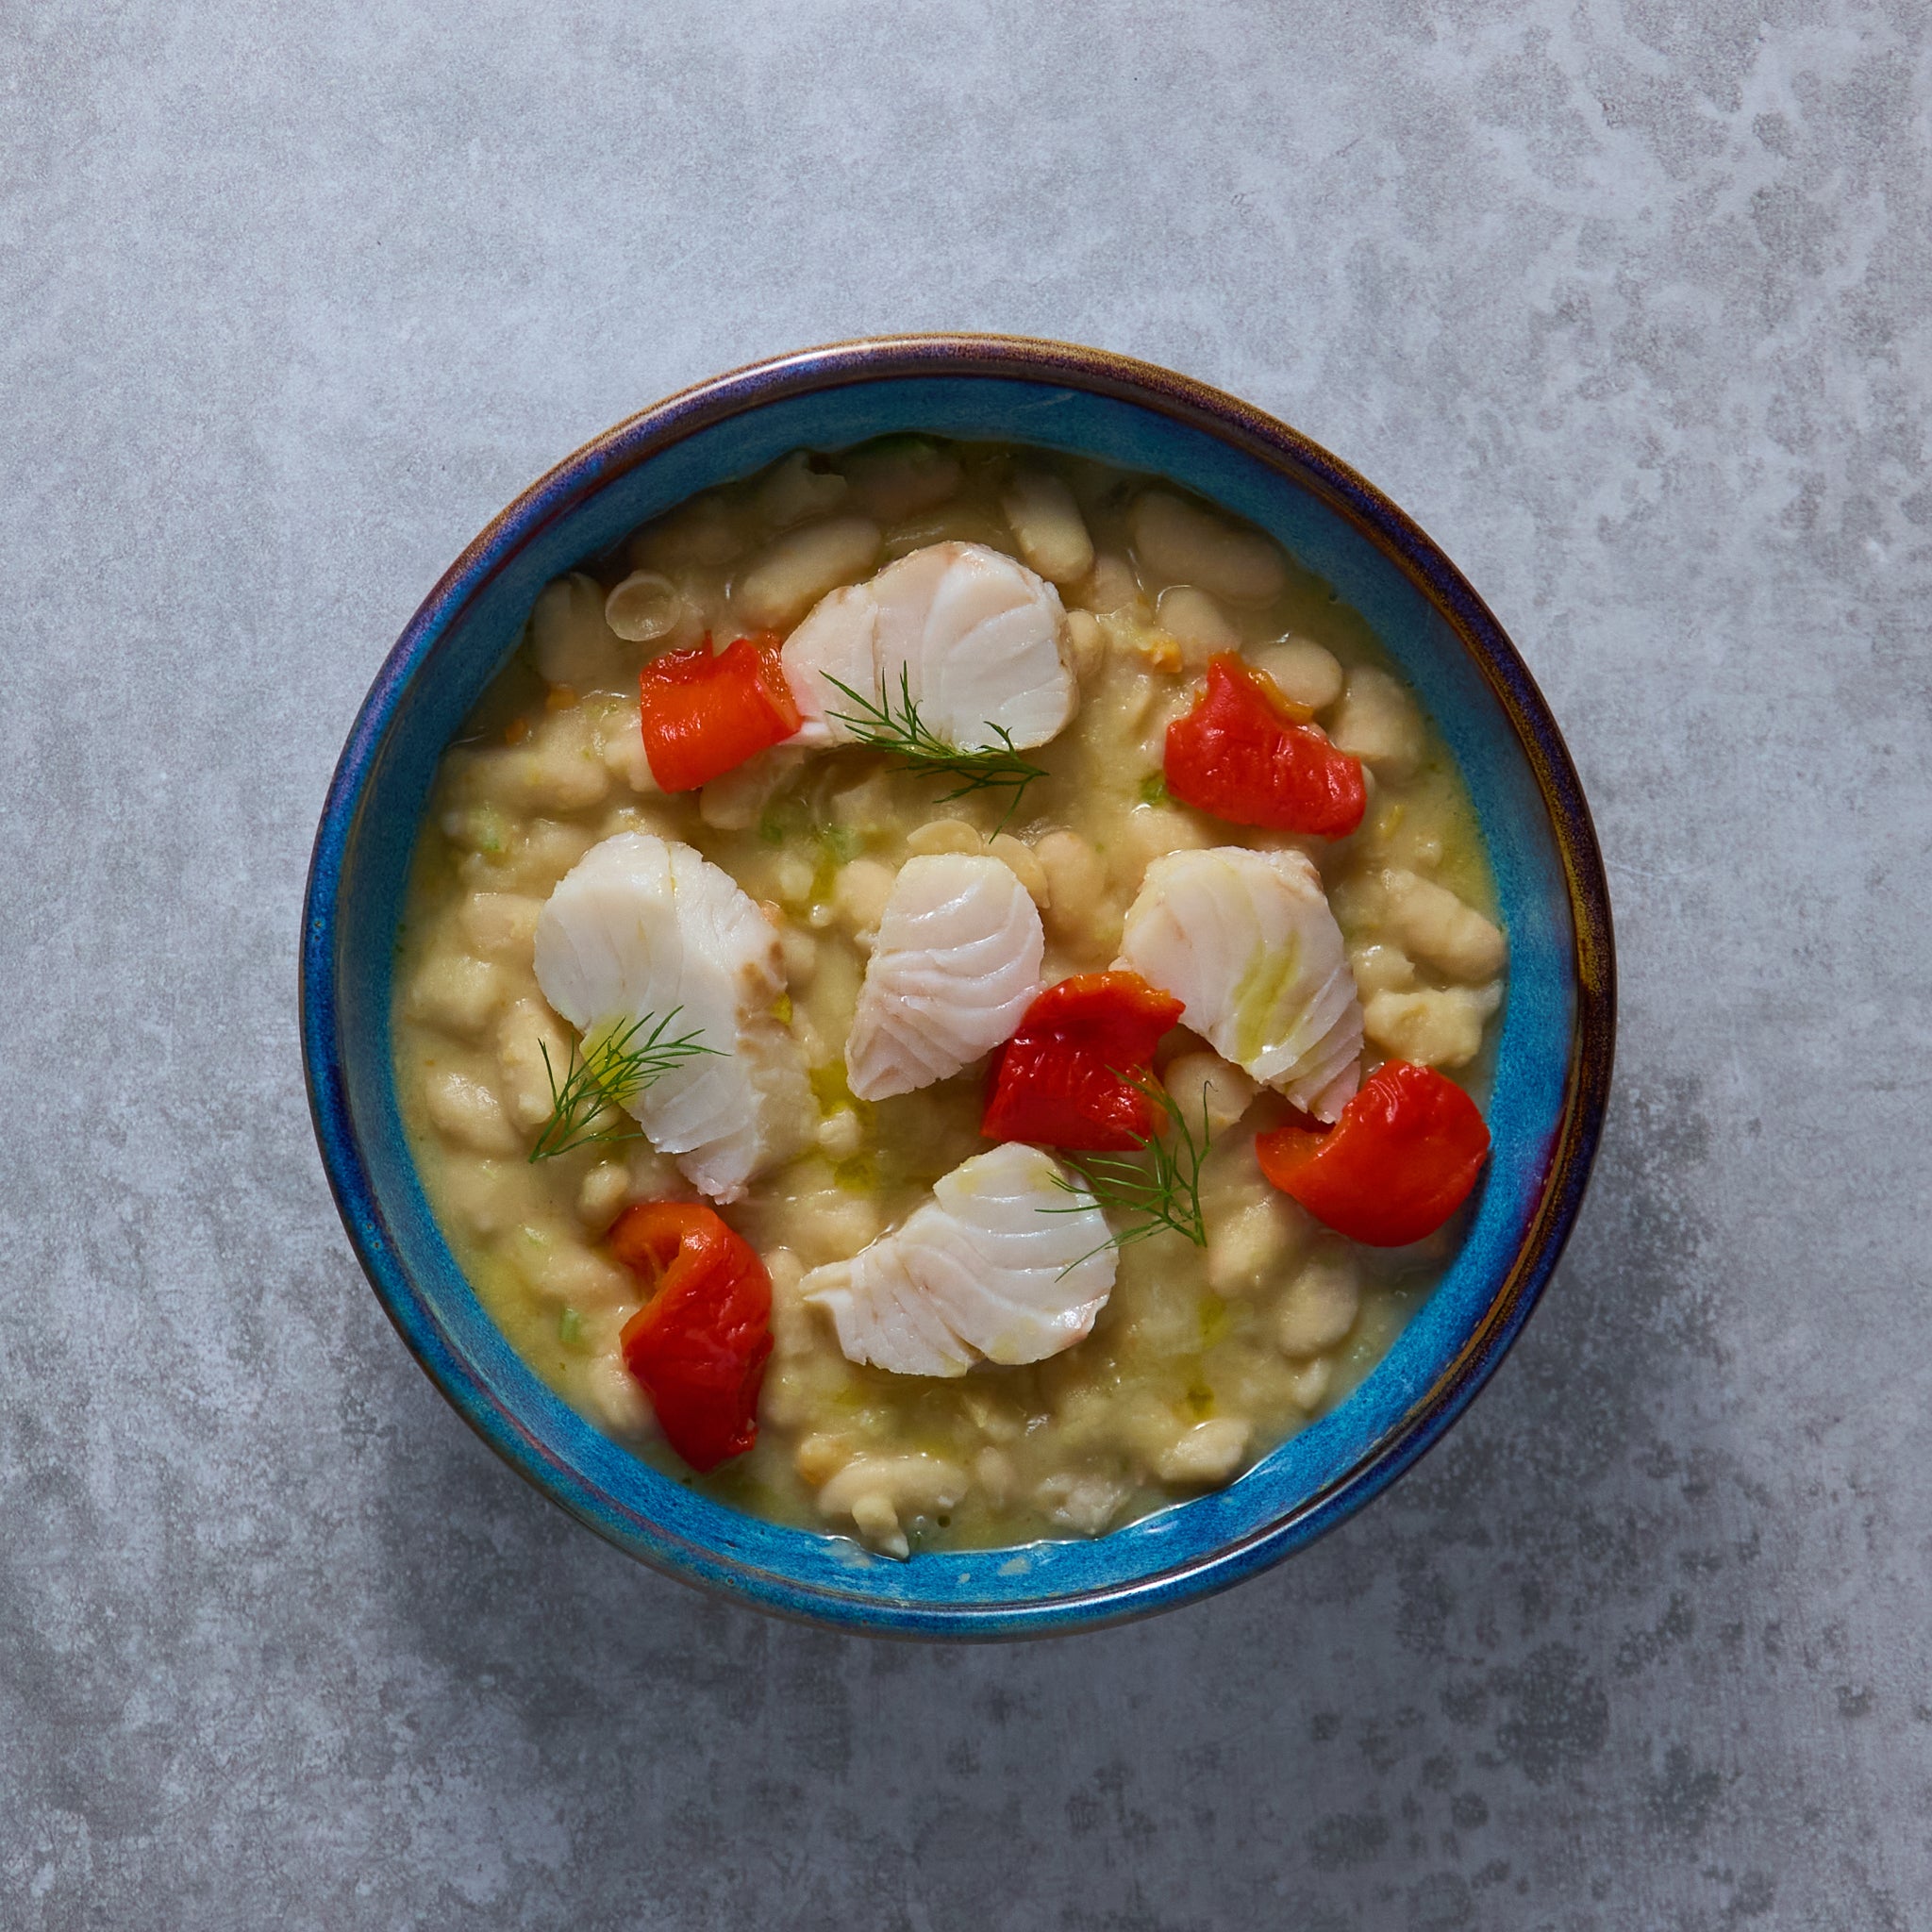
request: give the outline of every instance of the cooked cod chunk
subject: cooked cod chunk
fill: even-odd
[[[1117,1257],[1102,1210],[1064,1166],[1040,1149],[1015,1141],[970,1158],[936,1183],[932,1196],[899,1229],[875,1241],[853,1258],[808,1274],[800,1293],[829,1310],[845,1356],[898,1374],[955,1377],[981,1359],[1008,1365],[1042,1360],[1086,1337],[1113,1288]]]
[[[683,1060],[626,1102],[654,1147],[672,1156],[696,1189],[721,1202],[740,1199],[752,1177],[800,1151],[816,1115],[801,1048],[773,1008],[786,989],[778,936],[736,881],[690,847],[644,833],[622,833],[594,846],[557,886],[537,922],[534,957],[538,981],[549,1005],[581,1032],[676,1014],[672,1035],[693,1035],[709,1053]]]
[[[1045,743],[1068,724],[1077,703],[1077,688],[1068,653],[1065,613],[1055,588],[1012,558],[979,544],[950,541],[911,552],[863,583],[834,591],[822,599],[787,640],[781,656],[786,675],[805,722],[793,742],[812,746],[850,741],[856,733],[834,714],[856,714],[856,705],[840,685],[901,715],[908,697],[925,729],[958,749],[991,747],[1004,731],[1017,749]]]
[[[1222,1056],[1320,1120],[1334,1121],[1358,1084],[1364,1019],[1340,933],[1313,864],[1298,853],[1223,847],[1174,853],[1151,864],[1126,919],[1118,967],[1133,970],[1185,1003],[1184,1023],[1203,1036]]]
[[[948,853],[913,857],[900,869],[885,903],[846,1045],[847,1080],[855,1096],[869,1101],[911,1091],[949,1076],[1009,1038],[1040,988],[1045,939],[1038,908],[1014,872],[1000,859],[987,855]]]

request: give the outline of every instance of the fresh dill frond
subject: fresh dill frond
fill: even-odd
[[[1000,822],[1000,830],[1011,820],[1031,783],[1047,775],[1045,770],[1021,757],[1007,727],[985,724],[999,743],[978,748],[960,748],[932,730],[924,721],[909,691],[909,667],[902,666],[896,711],[890,686],[882,679],[874,700],[835,678],[826,678],[856,708],[850,712],[829,712],[828,717],[847,727],[858,744],[895,756],[898,770],[958,779],[959,783],[940,801],[944,804],[978,791],[1009,791],[1011,795]]]
[[[621,1110],[659,1078],[689,1058],[717,1052],[700,1043],[698,1031],[674,1038],[670,1030],[681,1008],[675,1008],[660,1021],[649,1016],[587,1036],[582,1049],[573,1041],[560,1078],[544,1043],[540,1043],[551,1092],[552,1109],[528,1156],[531,1164],[587,1145],[625,1142],[642,1138],[641,1130],[622,1117]]]
[[[1105,1213],[1124,1219],[1124,1225],[1110,1222],[1109,1245],[1122,1249],[1163,1232],[1177,1233],[1195,1246],[1206,1248],[1207,1237],[1200,1195],[1201,1171],[1209,1141],[1208,1106],[1204,1092],[1201,1134],[1197,1141],[1179,1107],[1149,1076],[1116,1071],[1119,1076],[1143,1093],[1166,1117],[1172,1132],[1156,1131],[1140,1140],[1136,1155],[1064,1154],[1060,1158],[1079,1175],[1079,1183],[1057,1174],[1055,1184],[1069,1194],[1089,1196]],[[1072,1205],[1041,1209],[1050,1213],[1084,1212],[1085,1198]],[[1101,1249],[1093,1249],[1070,1265],[1074,1268]]]

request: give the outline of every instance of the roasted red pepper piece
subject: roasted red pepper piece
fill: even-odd
[[[1490,1134],[1478,1109],[1464,1090],[1436,1070],[1393,1060],[1376,1070],[1349,1102],[1332,1129],[1296,1124],[1257,1137],[1255,1147],[1265,1176],[1332,1229],[1367,1245],[1391,1248],[1419,1241],[1443,1224],[1468,1196],[1490,1152]]]
[[[647,759],[658,784],[667,793],[691,791],[737,767],[754,755],[791,737],[800,727],[801,716],[784,675],[775,634],[738,640],[715,656],[708,644],[667,653],[646,663],[641,674],[641,721]]]
[[[706,1206],[662,1202],[632,1206],[610,1230],[609,1244],[614,1257],[656,1291],[621,1332],[625,1366],[646,1392],[671,1446],[701,1474],[751,1448],[756,1441],[758,1400],[772,1344],[770,1279],[757,1252]]]
[[[1320,728],[1297,714],[1269,679],[1231,653],[1210,659],[1206,690],[1190,713],[1169,725],[1165,744],[1165,783],[1171,796],[1232,823],[1339,839],[1354,831],[1364,814],[1366,792],[1359,760],[1336,749]]]
[[[1129,1150],[1146,1141],[1154,1127],[1154,1102],[1124,1074],[1148,1078],[1154,1050],[1161,1037],[1180,1020],[1184,1005],[1131,972],[1116,971],[1066,977],[1038,995],[995,1061],[981,1132],[989,1138],[1086,1151]]]

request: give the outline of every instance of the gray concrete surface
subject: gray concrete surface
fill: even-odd
[[[0,971],[8,1020],[0,1058],[0,1923],[8,1926],[901,1928],[1901,1927],[1932,1924],[1926,914],[1932,12],[1911,0],[1368,0],[1027,7],[402,0],[0,0]],[[1383,482],[1472,574],[1543,679],[1591,790],[1618,897],[1624,988],[1621,1084],[1594,1195],[1546,1307],[1474,1415],[1400,1490],[1306,1557],[1217,1602],[1122,1632],[1020,1648],[917,1651],[777,1626],[650,1577],[571,1525],[476,1445],[407,1359],[353,1265],[320,1177],[299,1084],[292,991],[298,897],[314,817],[340,739],[390,639],[475,527],[545,464],[642,401],[731,363],[840,334],[930,325],[1058,333],[1162,359],[1278,410]]]

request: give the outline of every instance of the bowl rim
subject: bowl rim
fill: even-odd
[[[672,393],[601,432],[542,475],[487,523],[438,581],[386,656],[344,742],[321,813],[305,895],[298,990],[305,1081],[322,1160],[350,1243],[385,1313],[439,1391],[491,1448],[543,1494],[653,1570],[754,1607],[842,1630],[908,1637],[1023,1637],[1111,1624],[1219,1591],[1305,1547],[1384,1491],[1443,1437],[1501,1363],[1545,1289],[1576,1221],[1603,1128],[1613,1072],[1616,997],[1614,938],[1607,874],[1581,784],[1561,733],[1527,666],[1478,592],[1413,519],[1350,466],[1286,423],[1234,396],[1161,366],[1097,348],[1041,338],[978,333],[925,332],[844,340],[763,358]],[[721,1565],[681,1561],[675,1547],[640,1547],[571,1498],[509,1407],[483,1383],[464,1400],[403,1303],[407,1280],[351,1116],[337,1025],[336,903],[359,807],[390,722],[421,652],[527,543],[617,478],[692,434],[739,414],[799,394],[876,381],[936,376],[985,376],[1070,388],[1137,405],[1218,440],[1301,486],[1359,531],[1399,569],[1449,626],[1507,717],[1546,811],[1568,893],[1574,939],[1575,1009],[1558,1126],[1537,1207],[1480,1322],[1401,1422],[1335,1480],[1238,1541],[1156,1574],[1028,1603],[970,1606],[958,1610],[819,1597],[810,1586],[750,1584]]]

